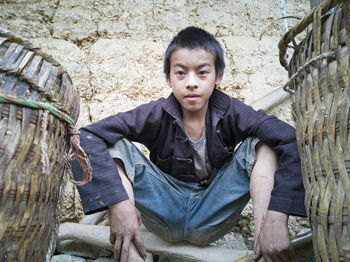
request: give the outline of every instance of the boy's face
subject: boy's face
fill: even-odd
[[[170,59],[170,74],[167,82],[172,89],[175,96],[182,107],[183,114],[194,114],[205,115],[208,107],[208,102],[216,84],[219,84],[222,78],[222,75],[216,78],[214,59],[214,55],[212,53],[199,48],[192,49],[184,48],[180,48],[172,53]]]

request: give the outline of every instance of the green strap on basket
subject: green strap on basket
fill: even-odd
[[[71,117],[67,114],[61,111],[54,106],[50,104],[46,103],[29,100],[25,98],[22,96],[18,96],[18,97],[2,94],[0,94],[0,103],[8,103],[20,105],[36,109],[40,109],[47,110],[53,115],[56,117],[65,121],[69,124],[74,126],[75,124]]]
[[[0,93],[0,103],[4,103],[15,104],[36,109],[41,109],[46,110],[56,117],[63,120],[69,124],[68,127],[70,139],[70,144],[71,146],[67,158],[66,171],[68,172],[71,182],[78,186],[82,186],[92,180],[92,168],[88,157],[80,145],[80,141],[79,136],[80,132],[76,129],[75,124],[71,117],[67,114],[58,109],[54,106],[50,104],[46,103],[29,100],[21,96],[15,97],[17,96],[6,95]],[[83,180],[79,181],[74,180],[74,177],[71,168],[72,162],[74,158],[77,158],[79,163],[83,170]],[[44,155],[46,154],[41,154],[44,161]]]

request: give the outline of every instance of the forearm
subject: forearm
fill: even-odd
[[[255,200],[253,200],[254,224],[254,237],[255,241],[256,241],[268,216],[269,216],[270,223],[274,224],[277,223],[286,227],[288,226],[288,221],[289,215],[285,213],[271,210],[268,210],[270,199],[270,195],[265,192],[270,192],[272,188],[267,185],[263,185],[261,180],[258,178],[255,185],[256,186],[255,191]]]
[[[250,183],[250,191],[251,197],[253,204],[254,218],[255,240],[256,240],[266,217],[267,210],[270,202],[271,194],[274,184],[274,175],[276,168],[277,170],[278,162],[277,156],[270,147],[263,143],[259,143],[256,147],[256,161],[253,169],[251,174]]]
[[[254,255],[254,261],[258,261],[262,257],[264,257],[265,261],[290,261],[293,253],[290,243],[288,228],[288,215],[285,213],[269,210],[268,208],[271,198],[271,193],[274,186],[274,175],[278,165],[277,157],[270,148],[263,144],[259,144],[256,149],[257,153],[257,159],[251,175],[250,190],[253,203],[255,229],[254,236],[255,240]]]
[[[267,211],[270,200],[270,193],[272,189],[273,185],[273,180],[271,184],[271,182],[265,177],[256,176],[251,179],[251,192],[251,196],[253,204],[254,220],[254,236],[255,242],[259,234],[266,218]]]
[[[265,258],[274,258],[271,260],[264,260],[267,261],[290,261],[289,259],[293,253],[290,247],[290,243],[288,229],[288,214],[270,210],[268,208],[271,196],[271,191],[273,187],[273,180],[265,176],[256,175],[251,178],[251,194],[253,202],[254,218],[254,261],[260,261],[261,255]],[[276,255],[282,258],[279,260],[274,260]]]
[[[274,175],[274,186],[271,193],[271,198],[268,209],[299,216],[305,216],[306,214],[304,206],[304,202],[305,196],[301,171],[301,161],[298,152],[298,147],[296,138],[295,129],[289,125],[277,119],[270,119],[262,123],[259,128],[258,136],[261,140],[270,145],[273,150],[278,154],[278,167]]]

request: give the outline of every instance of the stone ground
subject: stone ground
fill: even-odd
[[[277,44],[283,34],[282,20],[279,20],[270,25],[275,19],[281,17],[280,1],[262,0],[258,1],[246,0],[223,0],[219,1],[209,0],[180,0],[176,1],[162,0],[0,0],[0,27],[10,31],[29,40],[59,61],[67,70],[81,97],[81,111],[78,126],[87,125],[111,114],[130,109],[140,104],[170,94],[170,89],[166,84],[162,69],[162,60],[166,46],[177,32],[187,26],[192,25],[202,27],[215,35],[222,45],[226,53],[226,67],[223,81],[219,89],[246,102],[250,103],[283,85],[287,79],[287,72],[279,65]],[[253,224],[250,205],[244,211],[241,219],[233,232],[217,243],[229,247],[233,240],[241,237],[240,243],[251,249]],[[72,184],[68,184],[62,213],[61,221],[78,221],[83,217],[79,196]],[[309,11],[309,0],[287,0],[285,14],[302,17]],[[290,103],[287,102],[267,112],[275,115],[293,125]],[[291,217],[289,225],[290,231],[293,236],[309,223],[304,219]],[[288,19],[288,25],[292,26],[298,22],[294,19]],[[260,34],[267,29],[260,41]]]

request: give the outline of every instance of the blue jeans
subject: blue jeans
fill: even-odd
[[[154,164],[130,142],[124,138],[120,140],[108,151],[112,157],[121,159],[124,164],[126,174],[132,183],[136,206],[142,215],[142,220],[146,227],[161,238],[168,241],[175,241],[186,240],[192,243],[202,245],[208,244],[218,239],[230,231],[237,222],[243,209],[250,198],[249,190],[250,184],[250,174],[256,158],[255,147],[259,140],[255,138],[247,138],[218,172],[216,176],[208,187],[192,182],[183,182],[163,172]]]

